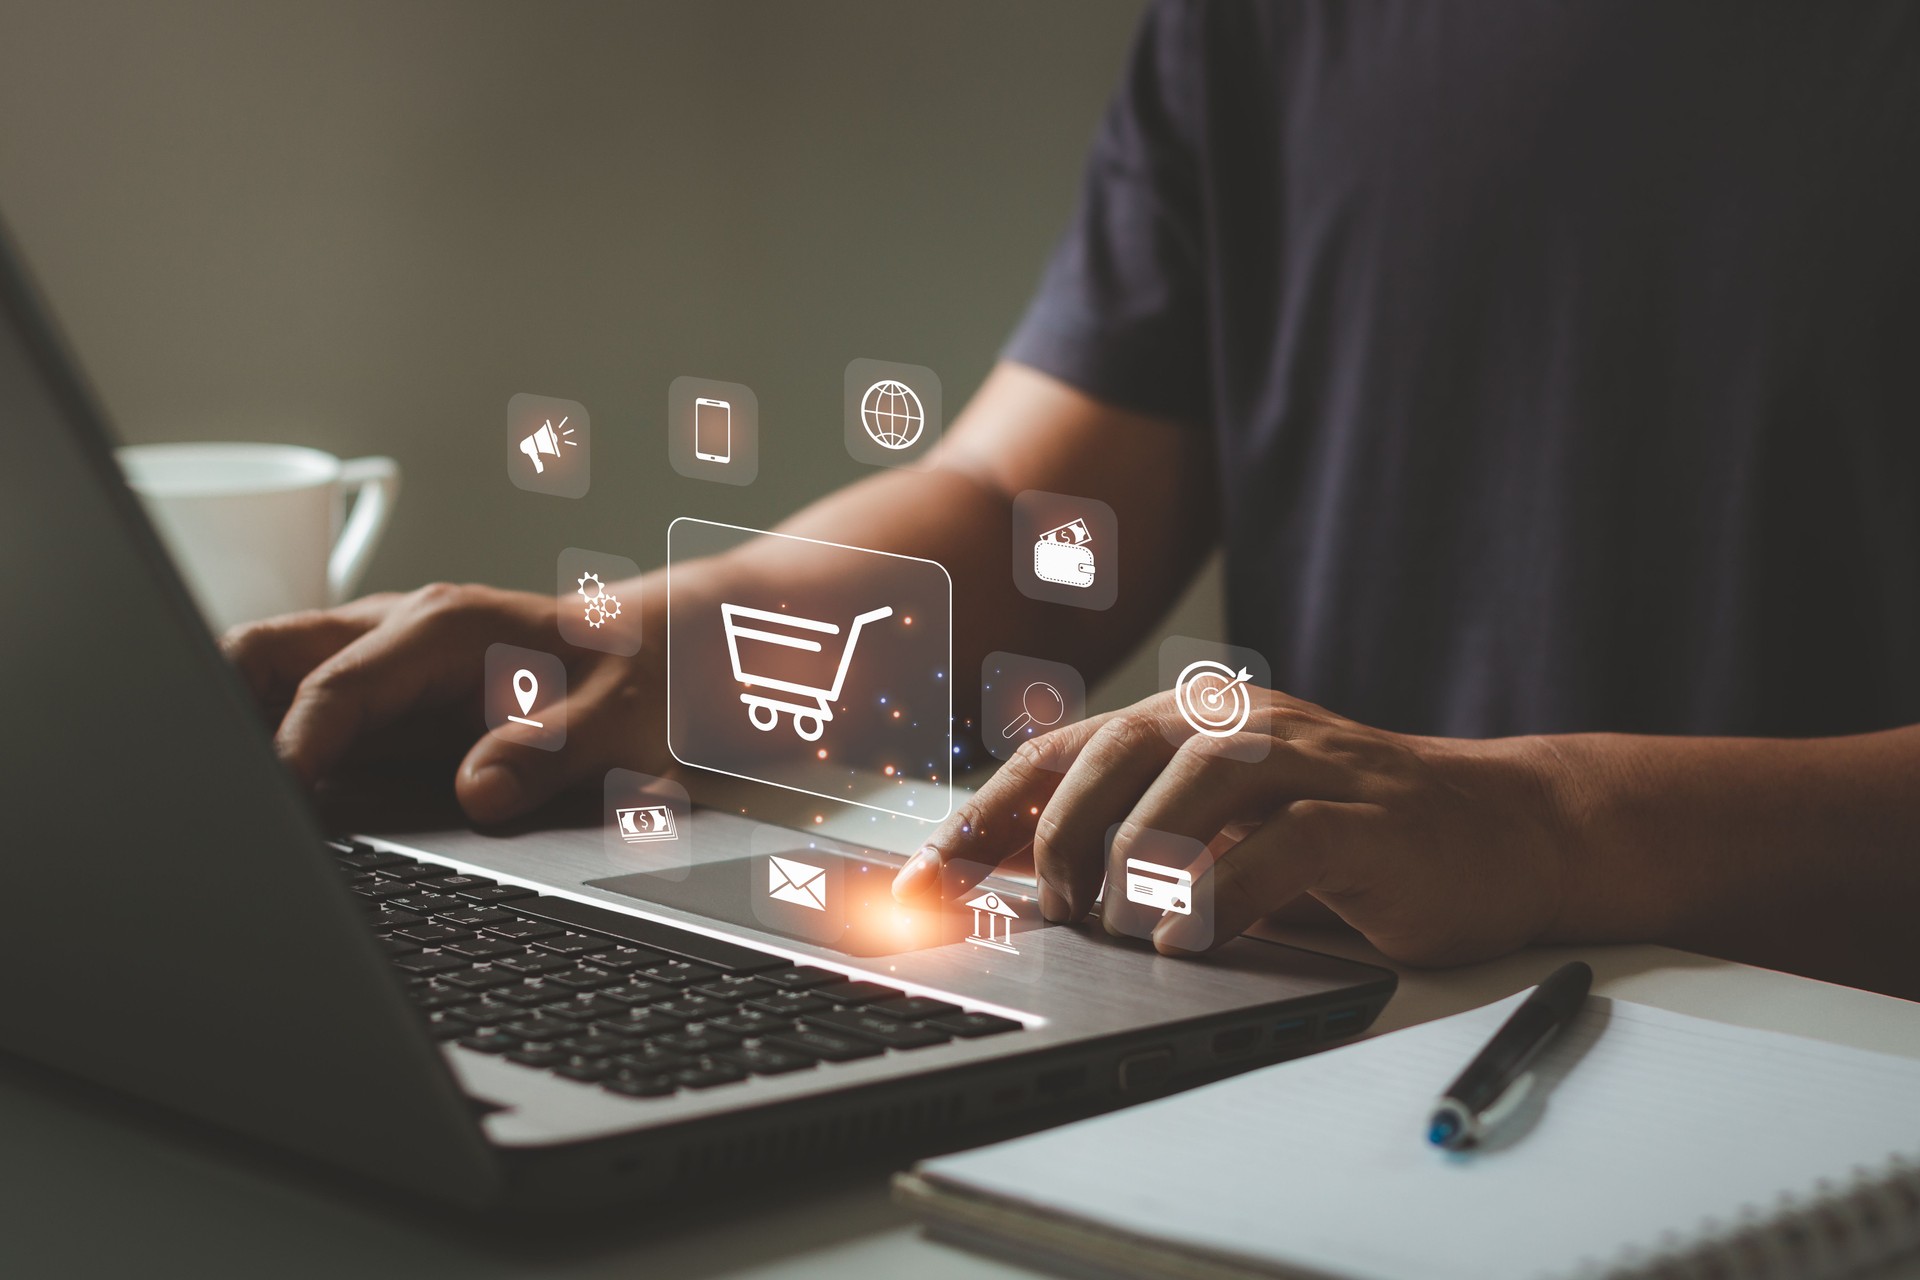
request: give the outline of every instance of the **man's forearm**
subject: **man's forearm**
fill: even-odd
[[[1572,735],[1538,739],[1562,826],[1566,893],[1552,938],[1567,941],[1654,941],[1920,996],[1920,841],[1920,726],[1850,737],[1809,740]]]

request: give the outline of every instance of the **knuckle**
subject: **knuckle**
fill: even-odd
[[[1083,754],[1096,769],[1104,769],[1135,754],[1161,738],[1160,722],[1136,707],[1117,714],[1099,729],[1088,742]]]

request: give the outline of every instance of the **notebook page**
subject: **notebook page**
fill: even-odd
[[[1877,1169],[1890,1155],[1920,1153],[1920,1061],[1707,1021],[1628,1002],[1596,998],[1535,1065],[1547,1084],[1492,1146],[1458,1156],[1440,1152],[1423,1139],[1431,1104],[1523,996],[1041,1134],[927,1162],[921,1173],[1178,1245],[1369,1280],[1556,1275],[1617,1260],[1630,1245],[1650,1250],[1695,1237],[1710,1220],[1726,1226],[1750,1206],[1767,1212],[1784,1192],[1806,1193],[1821,1176],[1844,1181],[1858,1165]]]

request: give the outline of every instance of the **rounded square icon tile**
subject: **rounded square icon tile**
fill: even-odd
[[[565,666],[556,655],[502,643],[490,645],[485,654],[483,699],[485,720],[490,730],[513,741],[544,750],[558,751],[565,745],[567,684]]]
[[[917,463],[932,449],[943,429],[940,379],[925,366],[861,358],[850,361],[843,374],[843,404],[845,443],[849,455],[859,462],[880,466],[903,466]]]
[[[1029,490],[1017,495],[1012,506],[1012,573],[1016,588],[1031,599],[1097,610],[1109,609],[1117,598],[1120,547],[1117,516],[1109,505],[1096,499]]]
[[[521,490],[578,499],[588,492],[591,474],[591,423],[585,406],[576,401],[520,392],[508,400],[506,462],[510,481]]]
[[[568,643],[591,650],[625,656],[636,654],[642,644],[638,564],[626,557],[572,547],[560,553],[557,563],[556,604],[559,634]]]
[[[953,931],[966,946],[953,953],[953,962],[977,971],[1024,983],[1036,983],[1042,975],[1044,951],[1042,936],[1045,925],[1034,890],[999,875],[996,866],[952,857],[943,864],[941,891],[943,909],[953,917]]]
[[[1165,719],[1168,740],[1179,746],[1199,738],[1198,746],[1238,760],[1257,762],[1269,755],[1272,740],[1262,732],[1245,733],[1272,682],[1271,669],[1262,655],[1253,649],[1185,636],[1169,636],[1161,643],[1158,659],[1161,687],[1172,692],[1176,716]]]
[[[998,651],[989,654],[982,663],[980,737],[988,752],[997,759],[1007,761],[1025,741],[1086,718],[1085,679],[1070,665]]]
[[[1211,944],[1214,916],[1210,880],[1206,874],[1215,860],[1204,841],[1151,828],[1116,823],[1107,832],[1107,879],[1102,894],[1102,923],[1112,931],[1148,940],[1165,917],[1187,917],[1193,922],[1185,927],[1201,933],[1194,950]]]
[[[616,767],[605,775],[603,790],[603,853],[608,867],[616,874],[645,873],[676,881],[688,879],[694,859],[694,829],[692,805],[686,789],[674,781]]]
[[[674,379],[668,391],[667,428],[670,464],[677,473],[688,478],[745,486],[758,476],[758,408],[756,395],[744,384],[684,376]]]

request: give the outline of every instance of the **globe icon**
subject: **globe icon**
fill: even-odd
[[[911,387],[899,381],[888,379],[877,382],[868,388],[861,400],[861,417],[866,433],[876,443],[889,450],[904,450],[917,442],[924,428],[924,411],[920,399]]]

